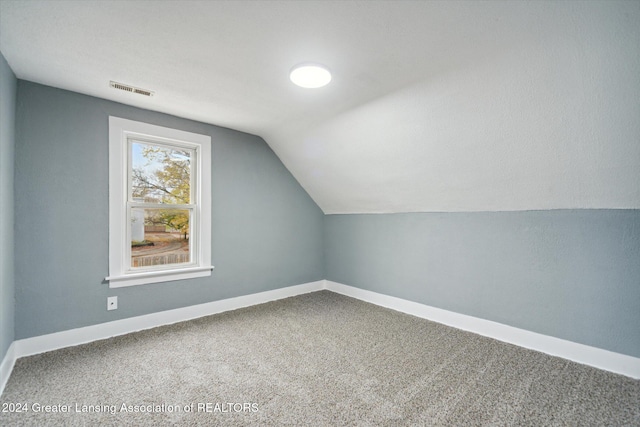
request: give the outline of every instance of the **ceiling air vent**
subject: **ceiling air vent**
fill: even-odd
[[[110,81],[110,86],[117,89],[129,92],[146,96],[153,96],[154,92],[149,90],[138,88],[128,85],[121,83]]]

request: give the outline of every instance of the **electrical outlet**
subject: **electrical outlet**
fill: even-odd
[[[116,310],[118,307],[118,301],[117,296],[111,296],[113,297],[108,297],[107,302],[107,310]]]

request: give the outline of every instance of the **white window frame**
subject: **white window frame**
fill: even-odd
[[[109,275],[106,279],[110,288],[122,287],[210,276],[213,268],[211,261],[211,142],[210,136],[183,131],[110,116],[109,121]],[[192,170],[192,198],[190,207],[193,213],[190,225],[190,245],[191,262],[187,264],[164,265],[152,268],[131,269],[130,208],[133,203],[129,200],[130,186],[131,153],[130,146],[131,140],[172,147],[187,148],[195,152]]]

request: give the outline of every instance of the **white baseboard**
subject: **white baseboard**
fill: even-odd
[[[534,350],[633,378],[640,379],[640,358],[629,356],[517,328],[491,321],[457,313],[386,295],[326,280],[325,289],[384,307],[478,334],[523,347]]]
[[[303,284],[176,309],[59,332],[15,341],[10,346],[0,365],[0,396],[4,389],[15,363],[18,358],[95,341],[142,330],[184,321],[325,289],[377,305],[520,346],[634,378],[640,379],[640,358],[625,355],[493,322],[358,288],[326,280]]]
[[[7,383],[14,366],[17,358],[15,354],[15,342],[12,342],[0,364],[0,397]]]
[[[14,341],[15,353],[14,360],[18,358],[91,342],[116,336],[193,319],[298,295],[324,289],[324,280],[313,282],[237,297],[175,309],[124,319],[104,323],[55,333]]]
[[[211,302],[134,317],[65,331],[15,341],[16,347],[16,358],[37,354],[58,349],[82,344],[142,330],[189,320],[201,317],[272,301],[324,289],[324,281],[318,281],[299,285]]]

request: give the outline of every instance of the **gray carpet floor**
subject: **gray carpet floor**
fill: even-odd
[[[326,291],[322,291],[29,357],[18,360],[0,402],[26,403],[29,412],[0,413],[0,425],[261,425],[347,425],[370,426],[435,425],[640,425],[640,381],[525,349],[376,306]],[[69,413],[49,412],[68,408]],[[91,409],[103,412],[76,412]]]

